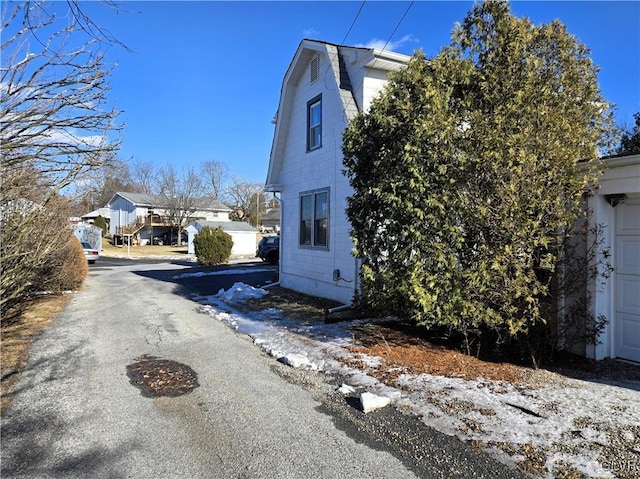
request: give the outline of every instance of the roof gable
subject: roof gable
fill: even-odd
[[[269,191],[281,191],[282,186],[278,184],[285,156],[285,146],[291,125],[292,111],[296,89],[300,87],[300,82],[314,56],[321,55],[326,66],[319,74],[325,86],[325,91],[335,91],[338,95],[347,120],[352,118],[363,108],[355,92],[362,92],[364,80],[374,70],[381,70],[385,72],[395,71],[405,66],[409,59],[409,56],[368,48],[343,46],[321,41],[304,39],[299,45],[283,79],[278,108],[275,118],[275,128],[265,189]]]
[[[251,225],[249,223],[237,221],[207,221],[199,220],[193,222],[189,224],[186,228],[193,227],[195,230],[200,231],[205,227],[209,227],[214,229],[218,228],[218,227],[227,232],[242,232],[257,233],[257,230]]]

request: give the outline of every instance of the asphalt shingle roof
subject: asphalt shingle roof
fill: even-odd
[[[142,193],[118,192],[116,194],[138,206],[155,207],[161,208],[166,202],[165,198],[161,195],[155,195]],[[205,210],[222,211],[229,212],[233,210],[221,202],[207,198],[196,198],[196,203],[199,209]]]

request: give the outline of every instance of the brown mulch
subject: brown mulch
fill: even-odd
[[[422,373],[467,379],[480,378],[513,382],[519,382],[531,377],[533,368],[523,364],[521,357],[511,359],[507,356],[492,356],[487,352],[480,358],[466,354],[461,344],[431,336],[424,329],[405,322],[372,322],[363,325],[359,322],[351,327],[354,345],[350,348],[351,352],[382,358],[385,366],[371,372],[381,381],[391,381],[404,372],[415,374]],[[280,287],[273,287],[268,290],[269,294],[259,299],[252,299],[239,308],[253,311],[274,308],[282,310],[285,316],[310,322],[358,319],[358,313],[354,311],[345,311],[338,314],[327,315],[326,310],[339,304],[327,299],[313,297]],[[566,354],[558,354],[542,368],[574,378],[614,381],[640,380],[640,365],[616,360],[594,361],[583,357]]]
[[[351,352],[382,358],[385,363],[385,369],[394,371],[388,379],[403,373],[418,374],[424,373],[434,375],[467,379],[482,378],[490,380],[500,380],[516,382],[521,379],[522,367],[507,363],[496,363],[481,360],[463,353],[452,347],[434,344],[425,339],[412,335],[408,331],[381,324],[372,323],[359,327],[351,328],[354,333],[354,338],[356,345],[350,348]]]

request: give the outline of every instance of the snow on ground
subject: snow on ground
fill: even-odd
[[[289,356],[299,367],[347,377],[347,382],[360,394],[366,392],[389,398],[392,404],[421,418],[428,426],[466,441],[475,440],[483,443],[485,449],[506,462],[513,463],[524,459],[524,451],[539,450],[549,479],[561,468],[572,468],[591,478],[612,478],[617,476],[610,471],[617,470],[625,477],[640,477],[640,381],[616,385],[601,384],[568,378],[551,373],[533,386],[481,379],[467,380],[422,374],[418,375],[403,374],[398,379],[399,389],[382,384],[364,372],[346,365],[348,359],[357,359],[372,367],[380,366],[381,359],[359,355],[348,351],[347,347],[352,345],[350,326],[367,321],[329,324],[307,323],[286,318],[280,310],[272,309],[247,314],[239,312],[232,307],[250,298],[259,298],[269,291],[237,282],[230,289],[211,296],[197,298],[203,305],[201,310],[239,332],[250,336],[254,342],[275,358],[289,364],[285,357]]]

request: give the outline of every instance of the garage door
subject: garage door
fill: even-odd
[[[616,206],[616,259],[615,263],[616,289],[616,316],[615,320],[616,340],[616,356],[622,358],[640,362],[640,196],[629,197],[624,203]]]

